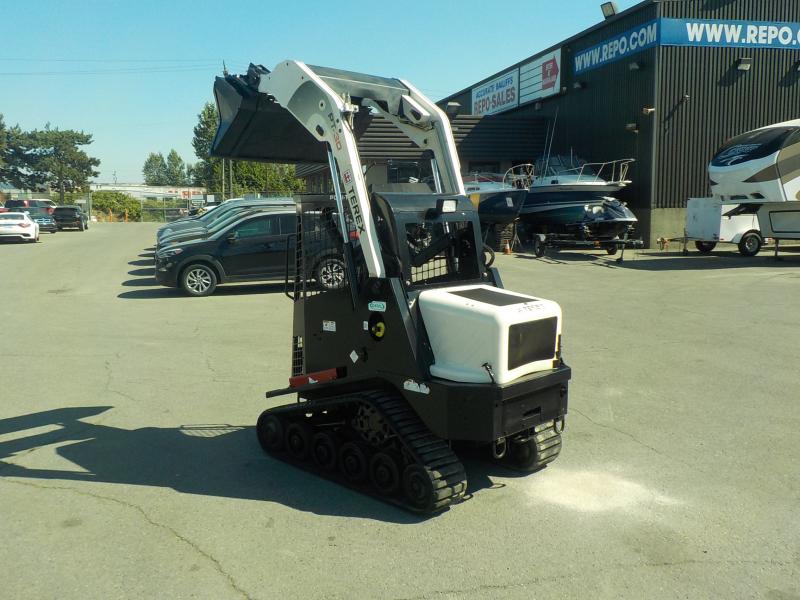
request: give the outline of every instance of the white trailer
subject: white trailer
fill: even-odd
[[[784,214],[778,218],[782,222],[797,210],[790,208],[779,208],[781,204],[800,206],[800,143],[800,119],[777,124],[747,132],[728,141],[717,152],[708,167],[708,171],[713,197],[688,200],[686,226],[683,240],[685,253],[687,241],[694,241],[698,250],[703,253],[711,252],[718,243],[736,243],[742,256],[752,256],[760,252],[766,238],[785,239],[800,239],[796,237],[785,237],[788,232],[776,237],[770,223],[763,228],[765,215],[772,214],[760,207],[768,205],[773,206],[772,212]]]
[[[693,198],[688,200],[685,235],[688,240],[693,240],[697,249],[702,253],[709,253],[720,243],[736,244],[741,254],[745,256],[752,256],[758,253],[764,244],[764,240],[757,215],[758,205],[727,201],[717,198]]]

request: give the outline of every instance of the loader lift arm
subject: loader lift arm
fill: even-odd
[[[325,158],[330,167],[343,232],[345,204],[358,232],[369,277],[384,279],[386,272],[371,211],[369,195],[357,146],[357,126],[372,114],[379,114],[392,123],[421,149],[431,151],[436,193],[464,195],[459,161],[449,121],[442,110],[406,81],[307,65],[299,61],[288,60],[280,63],[272,71],[252,64],[246,77],[229,76],[218,78],[214,88],[222,122],[214,143],[215,154],[226,157],[283,162]],[[248,88],[247,97],[254,106],[252,118],[244,128],[231,127],[226,118],[241,111],[242,87]],[[271,112],[269,128],[259,128],[255,122],[266,107]],[[282,116],[283,127],[274,126]],[[274,136],[279,143],[270,143],[269,136]],[[230,87],[237,87],[238,93],[231,93]],[[226,109],[226,102],[236,104]],[[290,115],[275,115],[287,111]]]

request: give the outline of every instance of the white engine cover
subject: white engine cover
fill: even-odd
[[[457,382],[472,383],[490,383],[491,377],[485,365],[489,365],[496,383],[504,384],[534,372],[552,369],[558,353],[561,333],[561,309],[557,303],[485,285],[471,285],[420,292],[418,300],[420,309],[432,347],[435,361],[430,370],[433,376]]]

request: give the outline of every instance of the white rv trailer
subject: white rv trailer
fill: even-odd
[[[730,140],[715,155],[708,168],[713,198],[691,199],[687,206],[686,237],[695,241],[696,247],[702,252],[709,252],[719,243],[738,243],[740,253],[751,257],[759,252],[766,238],[775,237],[771,228],[762,227],[760,209],[764,203],[777,204],[800,201],[800,120],[794,120],[751,131]]]

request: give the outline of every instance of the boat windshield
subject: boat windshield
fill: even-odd
[[[571,174],[576,175],[580,174],[586,177],[593,177],[597,175],[597,171],[588,163],[583,159],[575,156],[561,155],[549,156],[549,159],[538,159],[535,164],[537,176],[541,175],[546,177],[553,176]]]

